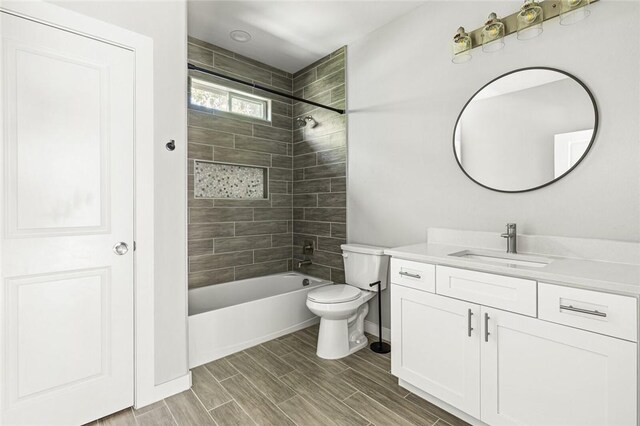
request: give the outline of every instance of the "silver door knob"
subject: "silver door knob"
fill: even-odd
[[[114,253],[121,256],[122,255],[126,254],[128,251],[128,245],[124,242],[120,242],[116,244],[115,244],[113,248]]]

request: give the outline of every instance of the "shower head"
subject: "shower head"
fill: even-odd
[[[296,125],[301,128],[306,126],[307,122],[303,118],[299,117],[296,120]]]
[[[304,118],[300,117],[296,118],[296,124],[300,127],[304,127],[309,123],[310,123],[312,129],[318,125],[318,123],[312,116],[308,115]]]
[[[311,128],[315,128],[318,124],[316,120],[311,116],[307,116],[303,119],[307,122],[311,124]]]
[[[316,120],[310,115],[303,118],[299,116],[296,120],[296,124],[301,128],[301,127],[305,127],[309,122],[311,126],[311,128],[315,128],[318,124]]]

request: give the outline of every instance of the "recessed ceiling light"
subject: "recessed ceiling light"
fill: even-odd
[[[252,35],[247,32],[242,30],[234,30],[230,32],[230,36],[234,41],[241,42],[246,42],[250,41],[252,37],[250,36]]]

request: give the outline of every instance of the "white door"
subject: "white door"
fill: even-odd
[[[637,387],[636,362],[637,345],[634,343],[494,309],[482,307],[483,324],[487,320],[488,342],[483,337],[481,348],[482,370],[482,420],[494,426],[511,425],[570,426],[636,426]]]
[[[1,275],[0,307],[2,315],[2,424],[80,424],[133,405],[133,101],[134,56],[131,51],[69,32],[0,12],[2,131],[0,149],[2,171],[0,175]],[[121,242],[119,256],[112,247]]]
[[[478,320],[480,309],[478,305],[396,285],[391,286],[391,301],[392,340],[394,344],[392,355],[392,374],[436,397],[475,417],[480,416],[480,329]]]

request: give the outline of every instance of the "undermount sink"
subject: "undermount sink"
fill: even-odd
[[[516,254],[503,253],[490,251],[474,250],[464,250],[454,253],[450,253],[449,256],[452,256],[485,263],[497,264],[514,267],[527,267],[542,268],[548,265],[552,261],[550,259],[542,257]]]

